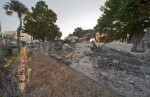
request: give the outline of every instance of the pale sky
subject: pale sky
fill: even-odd
[[[93,28],[97,23],[97,19],[101,16],[102,12],[101,13],[99,9],[100,7],[101,6],[105,4],[103,3],[107,0],[42,0],[45,1],[49,8],[50,9],[51,9],[57,14],[57,18],[58,18],[56,23],[60,29],[60,30],[63,34],[62,38],[66,37],[68,34],[73,32],[76,27],[81,27],[84,29],[93,29]],[[17,16],[17,14],[15,14],[11,16],[7,16],[4,11],[3,6],[5,3],[6,2],[10,0],[0,0],[0,19],[2,27],[2,32],[7,31],[16,31],[16,30],[19,25],[19,20]],[[40,0],[18,0],[21,2],[31,11],[31,6],[35,7],[36,2]]]

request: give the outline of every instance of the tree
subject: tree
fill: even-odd
[[[44,42],[46,39],[46,41],[53,40],[54,40],[56,36],[62,37],[61,36],[61,31],[60,33],[59,28],[55,23],[57,19],[57,15],[50,9],[48,9],[48,5],[43,1],[38,1],[34,8],[33,6],[32,9],[33,12],[29,13],[26,17],[25,15],[24,22],[24,32],[29,34],[33,36],[34,39],[37,39]]]
[[[121,38],[125,38],[127,34],[130,34],[130,42],[133,43],[133,51],[143,51],[144,48],[142,48],[143,46],[142,39],[144,35],[144,29],[150,27],[150,21],[149,17],[150,15],[150,11],[149,7],[150,1],[148,0],[112,0],[108,0],[102,8],[101,8],[104,13],[103,14],[100,18],[99,17],[98,23],[95,28],[96,30],[100,32],[107,33],[109,37],[113,40],[119,39]]]
[[[6,14],[8,15],[12,15],[15,11],[18,15],[18,17],[20,21],[20,24],[17,30],[17,44],[19,52],[20,50],[20,32],[22,29],[22,15],[27,13],[28,11],[28,10],[25,6],[25,5],[20,2],[16,0],[11,0],[10,2],[6,2],[5,6],[4,4],[4,9],[6,10]]]
[[[76,27],[78,28],[75,28],[73,34],[74,36],[78,36],[78,34],[82,31],[84,30],[80,27]]]
[[[150,19],[149,21],[150,12],[148,12],[149,8],[144,5],[150,1],[146,0],[127,0],[129,1],[124,1],[123,4],[124,6],[121,7],[122,10],[118,11],[120,12],[119,16],[120,14],[120,20],[124,22],[125,24],[124,28],[124,32],[126,31],[127,33],[127,30],[130,34],[131,41],[129,42],[133,43],[132,51],[144,51],[144,44],[142,40],[145,33],[144,30],[145,29],[148,27],[150,27]],[[143,11],[142,7],[146,8]],[[131,18],[128,18],[129,17]]]
[[[123,33],[122,35],[120,31],[121,25],[122,23],[118,20],[117,13],[122,4],[121,5],[122,0],[109,0],[107,1],[106,1],[105,5],[100,8],[101,11],[103,11],[103,15],[98,19],[98,23],[95,28],[96,32],[104,33],[108,34],[108,39],[111,40],[115,40],[120,39],[120,38],[125,36]]]

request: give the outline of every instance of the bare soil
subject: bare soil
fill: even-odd
[[[121,96],[109,88],[108,89],[107,85],[101,84],[96,83],[96,82],[84,75],[76,71],[70,67],[68,67],[63,64],[61,64],[49,57],[36,50],[30,53],[29,57],[32,57],[32,59],[28,64],[32,70],[29,79],[29,81],[26,87],[27,94],[31,97],[123,97]]]

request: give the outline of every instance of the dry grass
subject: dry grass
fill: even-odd
[[[28,63],[32,69],[32,72],[30,76],[30,82],[28,83],[27,92],[31,97],[122,97],[104,85],[100,85],[95,82],[87,77],[83,75],[64,65],[58,63],[47,56],[43,55],[41,52],[37,51],[33,51],[30,56],[32,57],[32,61]]]

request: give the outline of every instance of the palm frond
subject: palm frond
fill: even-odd
[[[9,5],[7,3],[6,6],[5,4],[3,8],[6,10],[10,9],[9,8]]]
[[[8,15],[12,15],[14,13],[11,11],[6,11],[7,16]]]
[[[26,14],[28,10],[25,6],[25,5],[20,2],[16,0],[11,0],[10,2],[6,2],[5,6],[4,4],[4,8],[6,11],[7,16],[8,15],[12,15],[14,11],[15,12],[17,13],[19,17],[23,15],[21,14]]]

